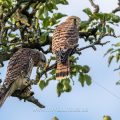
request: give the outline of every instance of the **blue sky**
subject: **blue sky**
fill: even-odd
[[[1,120],[8,120],[6,119],[13,120],[27,120],[25,119],[34,120],[51,120],[52,116],[56,116],[61,120],[68,120],[66,119],[73,120],[102,120],[103,115],[107,114],[111,116],[113,120],[120,120],[119,112],[120,110],[120,86],[116,86],[115,84],[118,79],[119,81],[119,71],[115,72],[113,72],[113,70],[116,66],[115,62],[114,62],[109,69],[107,66],[107,58],[104,58],[103,55],[105,52],[110,46],[111,45],[107,45],[103,47],[97,47],[97,51],[96,52],[91,49],[86,49],[79,58],[79,64],[83,65],[88,64],[91,68],[90,74],[92,77],[93,81],[91,86],[86,86],[82,88],[80,84],[77,80],[75,80],[75,84],[71,93],[66,93],[62,94],[60,98],[57,97],[56,90],[56,81],[51,82],[47,88],[42,91],[36,86],[33,88],[35,92],[35,96],[46,106],[46,110],[42,111],[37,107],[34,105],[30,103],[24,103],[24,102],[12,97],[8,98],[4,105],[0,110],[0,116]],[[91,7],[89,1],[87,0],[69,0],[70,5],[68,6],[59,6],[59,11],[65,14],[70,15],[74,15],[78,16],[83,20],[87,19],[87,16],[81,11],[86,7]],[[106,12],[110,12],[113,8],[117,6],[117,0],[96,0],[96,3],[99,3],[101,11]],[[5,62],[5,67],[0,70],[1,74],[1,76],[4,80],[6,71],[7,63],[9,62]],[[120,39],[114,39],[110,37],[106,37],[103,41],[109,40],[113,41],[113,43],[119,40]],[[82,40],[80,40],[80,47],[84,46],[84,44]],[[32,76],[34,79],[35,75],[35,71],[34,69]],[[61,112],[59,111],[63,110],[66,112]],[[48,110],[51,112],[44,112]],[[119,30],[117,30],[118,32],[119,34]],[[79,110],[79,112],[76,111]],[[70,111],[75,111],[73,112]]]

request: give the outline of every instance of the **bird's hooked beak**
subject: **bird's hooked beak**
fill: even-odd
[[[44,69],[46,65],[46,62],[42,61],[41,60],[38,64],[38,66],[42,69]]]
[[[80,18],[76,18],[76,24],[78,29],[79,29],[81,20]]]

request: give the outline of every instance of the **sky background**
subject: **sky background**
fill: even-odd
[[[79,64],[84,65],[88,64],[91,68],[90,74],[92,77],[92,85],[90,86],[85,85],[85,87],[81,87],[81,84],[76,80],[75,79],[75,84],[73,87],[72,92],[63,94],[58,99],[56,92],[56,81],[51,82],[47,88],[46,88],[42,91],[36,86],[32,89],[34,89],[36,98],[37,98],[47,107],[43,111],[34,105],[30,103],[24,103],[23,101],[19,101],[17,98],[13,98],[11,97],[7,99],[4,105],[0,110],[0,120],[27,120],[25,119],[34,120],[50,120],[55,116],[56,116],[61,120],[102,120],[103,115],[110,115],[112,118],[112,120],[120,120],[120,114],[119,116],[120,106],[120,86],[116,86],[115,84],[118,79],[119,81],[119,71],[115,72],[113,72],[113,70],[116,66],[115,62],[113,63],[112,64],[110,68],[108,68],[107,63],[107,58],[103,57],[104,54],[110,46],[110,44],[107,45],[103,47],[97,47],[97,51],[93,51],[91,48],[83,51],[81,56],[79,58]],[[70,15],[75,15],[81,18],[81,20],[86,20],[87,16],[82,12],[83,9],[87,7],[91,7],[91,6],[88,0],[69,0],[69,5],[67,6],[59,6],[59,11],[65,14]],[[103,12],[109,12],[116,7],[117,7],[117,0],[96,0],[94,1],[100,5],[100,10]],[[5,62],[5,67],[1,69],[0,68],[1,75],[0,77],[4,79],[8,62]],[[115,39],[110,37],[106,37],[103,41],[110,40],[114,43],[118,41],[120,39]],[[84,46],[84,44],[82,40],[78,43],[80,43],[80,47]],[[33,70],[32,78],[36,77],[35,76],[35,70]],[[117,34],[119,34],[119,28],[114,28],[117,30]],[[65,112],[60,112],[63,110]]]

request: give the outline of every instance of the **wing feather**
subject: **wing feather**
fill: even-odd
[[[30,54],[31,54],[30,50],[28,49],[21,49],[17,51],[10,59],[7,69],[6,77],[4,82],[3,84],[7,86],[9,86],[16,80],[22,77],[30,77],[31,72],[33,67],[33,63],[34,64]]]

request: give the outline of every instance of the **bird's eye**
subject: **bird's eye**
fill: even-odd
[[[76,19],[74,19],[74,23],[76,26]]]
[[[46,62],[45,59],[40,60],[43,62]]]

